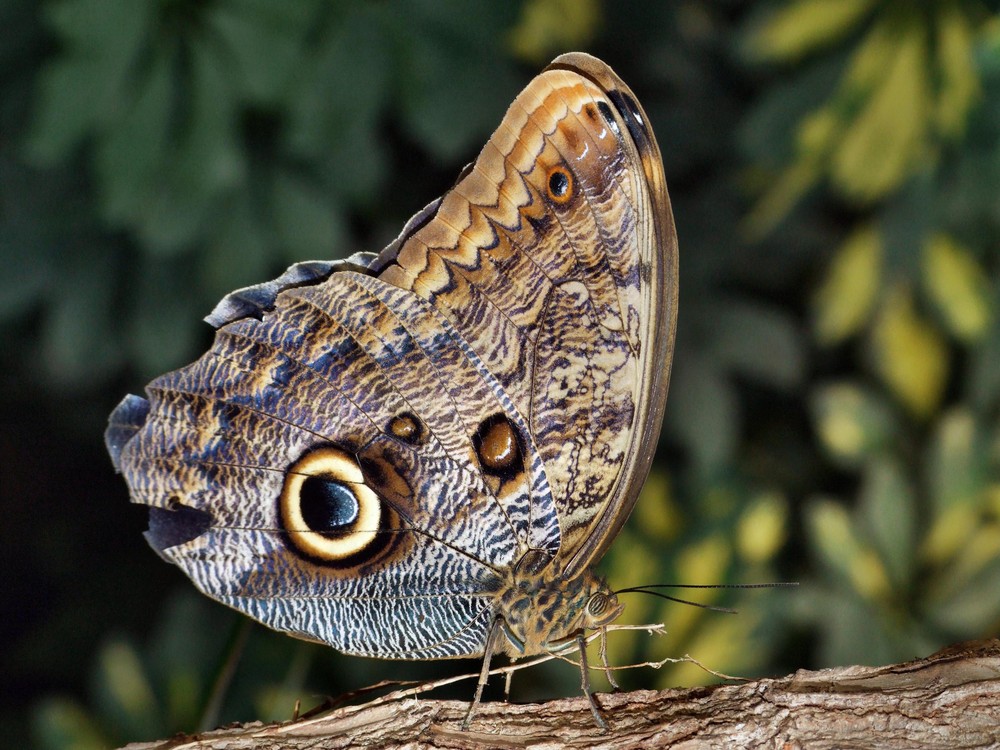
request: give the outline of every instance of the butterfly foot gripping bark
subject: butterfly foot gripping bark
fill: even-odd
[[[105,442],[135,501],[150,507],[149,542],[165,560],[180,566],[202,592],[275,629],[353,654],[396,660],[485,656],[484,676],[494,650],[514,656],[582,648],[585,631],[611,623],[623,607],[591,571],[616,536],[635,503],[655,450],[666,396],[676,319],[677,245],[659,149],[644,112],[627,86],[600,60],[575,52],[558,58],[519,94],[480,154],[445,195],[418,212],[383,252],[297,264],[276,280],[230,293],[207,319],[218,329],[212,347],[196,362],[151,381],[144,397],[128,396],[112,414]],[[583,688],[590,695],[583,651]]]

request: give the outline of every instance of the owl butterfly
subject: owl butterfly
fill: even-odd
[[[650,466],[664,409],[675,332],[677,244],[660,154],[646,115],[629,89],[606,64],[583,53],[559,56],[518,95],[483,150],[446,194],[415,215],[382,253],[297,264],[276,280],[228,294],[206,320],[218,329],[212,348],[194,363],[151,381],[144,397],[127,396],[111,415],[105,439],[115,466],[127,480],[133,502],[149,506],[148,542],[164,559],[181,567],[201,591],[275,629],[352,654],[389,659],[485,658],[475,706],[494,652],[516,657],[583,648],[585,630],[604,628],[623,611],[615,595],[592,570],[629,515]]]

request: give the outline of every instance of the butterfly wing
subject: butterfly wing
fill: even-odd
[[[497,492],[475,466],[473,438],[480,423],[493,413],[517,416],[497,384],[463,345],[453,327],[423,300],[367,274],[336,268],[322,284],[284,290],[269,315],[239,319],[222,326],[210,351],[195,363],[151,382],[147,410],[132,396],[113,416],[108,442],[119,444],[118,461],[135,501],[151,506],[149,541],[167,560],[181,566],[203,592],[277,629],[324,642],[348,653],[395,658],[426,658],[480,654],[490,618],[493,594],[519,546],[558,547],[558,530],[553,507],[527,500],[550,497],[540,458],[526,459],[521,479]],[[361,498],[358,527],[340,536],[341,543],[375,530],[374,538],[344,556],[329,544],[330,538],[289,522],[286,501],[290,478],[312,474],[305,464],[332,451],[351,465],[344,471],[327,461],[326,468],[352,487],[370,487],[381,510],[375,522],[364,520],[365,498]]]
[[[529,425],[529,438],[543,458],[563,536],[560,552],[565,576],[573,577],[599,558],[629,515],[652,461],[666,398],[676,322],[677,286],[677,243],[660,153],[646,116],[630,90],[607,65],[589,55],[574,53],[559,57],[518,96],[479,157],[432,214],[383,253],[381,277],[428,300],[446,316],[494,374]]]
[[[192,365],[154,380],[147,388],[148,401],[129,396],[112,416],[106,441],[135,501],[151,506],[149,541],[166,559],[181,566],[203,592],[275,628],[352,653],[395,658],[426,658],[482,654],[503,575],[529,550],[539,550],[578,571],[601,553],[627,515],[650,460],[665,395],[674,307],[675,244],[658,151],[633,98],[604,64],[583,55],[561,57],[519,96],[480,156],[446,195],[413,218],[399,238],[377,257],[357,255],[343,263],[302,263],[277,281],[229,295],[210,318],[220,329],[211,350]]]

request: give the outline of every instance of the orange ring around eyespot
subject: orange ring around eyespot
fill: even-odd
[[[558,165],[549,169],[546,175],[546,191],[549,198],[554,202],[561,205],[568,203],[573,196],[575,187],[573,177],[569,170],[564,165]],[[553,178],[563,178],[561,180],[557,179],[556,187],[553,184]]]

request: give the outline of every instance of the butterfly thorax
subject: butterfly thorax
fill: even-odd
[[[575,578],[567,579],[560,566],[544,553],[529,551],[513,569],[499,599],[499,615],[507,641],[502,647],[510,656],[525,656],[558,651],[572,643],[586,630],[606,626],[621,614],[623,607],[604,581],[588,570]]]

